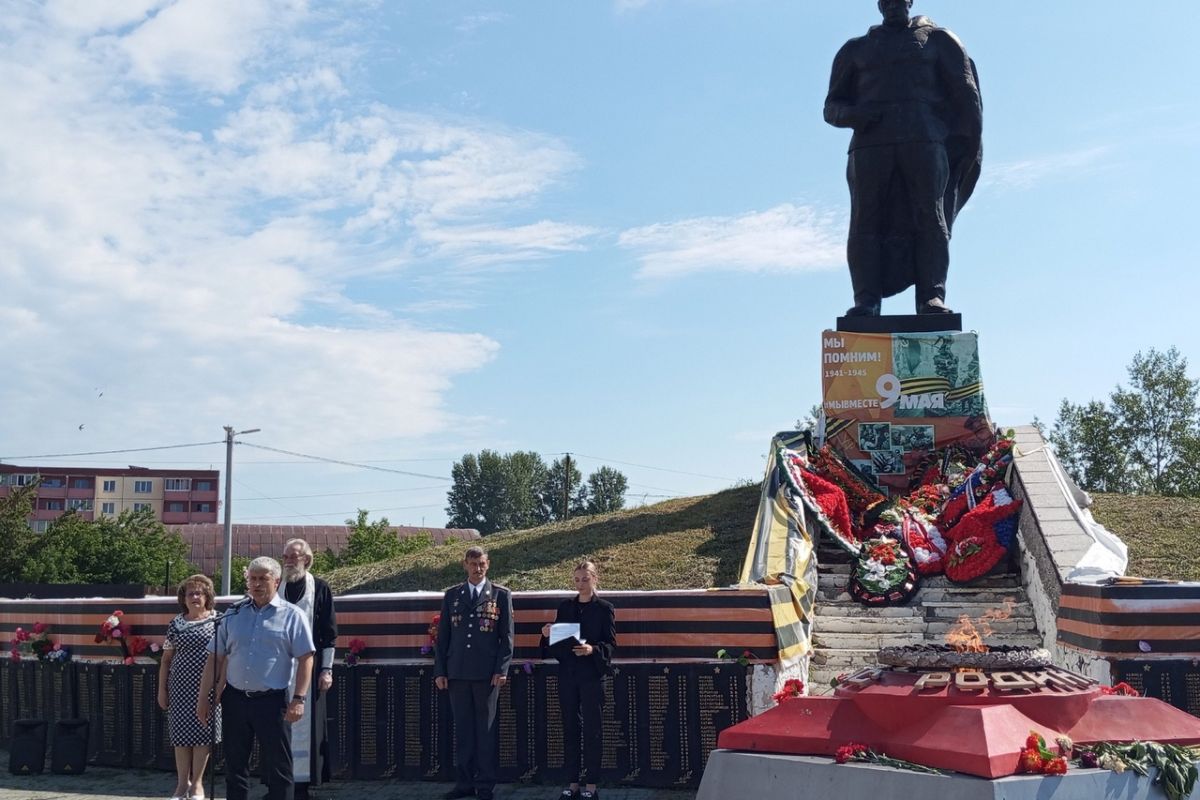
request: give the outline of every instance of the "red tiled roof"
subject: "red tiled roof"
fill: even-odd
[[[234,555],[251,558],[264,555],[279,559],[285,542],[294,538],[304,539],[315,552],[331,551],[338,554],[346,547],[351,529],[344,525],[275,525],[233,524],[232,529],[232,550]],[[190,561],[205,574],[211,575],[221,570],[224,535],[224,526],[218,522],[167,526],[171,530],[178,532],[191,547]],[[455,529],[424,527],[391,526],[399,539],[425,533],[433,537],[434,544],[440,544],[452,540],[471,540],[481,538],[476,529]]]

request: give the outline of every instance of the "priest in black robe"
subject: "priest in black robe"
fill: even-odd
[[[327,728],[327,703],[328,693],[333,684],[333,663],[337,633],[337,626],[332,593],[326,582],[312,575],[310,571],[313,559],[312,549],[304,539],[291,539],[285,544],[282,556],[284,579],[284,598],[301,609],[309,621],[316,650],[314,678],[311,682],[303,718],[293,725],[292,740],[295,800],[308,800],[310,786],[317,786],[330,780]]]

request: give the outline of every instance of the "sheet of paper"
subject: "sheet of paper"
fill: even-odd
[[[580,645],[585,641],[580,637],[580,627],[579,623],[553,623],[551,627],[549,638],[550,645],[554,645],[561,641],[568,639],[576,639]]]

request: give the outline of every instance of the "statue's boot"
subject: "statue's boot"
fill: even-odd
[[[854,306],[847,311],[845,316],[879,316],[881,312],[882,286],[882,253],[881,242],[877,237],[859,236],[852,236],[848,239],[847,254],[854,296]]]
[[[926,240],[917,242],[915,296],[917,314],[948,314],[954,312],[945,303],[945,288],[949,263],[948,240],[930,236]]]

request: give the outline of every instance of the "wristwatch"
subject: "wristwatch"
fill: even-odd
[[[297,694],[292,696],[292,702],[299,702],[304,703],[307,699],[302,695]]]

